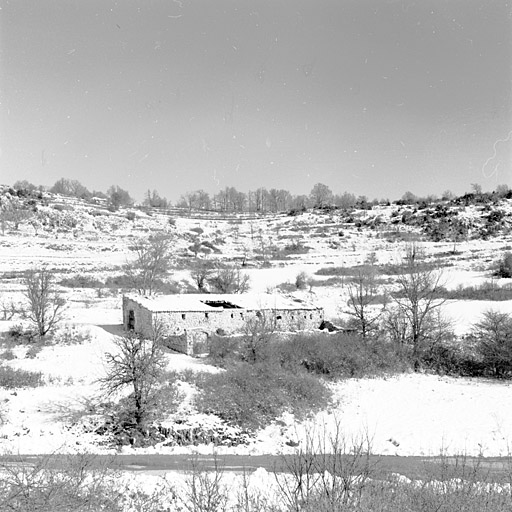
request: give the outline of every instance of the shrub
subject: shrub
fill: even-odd
[[[30,345],[25,355],[25,358],[34,359],[41,351],[43,347],[41,343],[37,343]]]
[[[307,288],[309,280],[309,278],[306,272],[303,271],[296,275],[295,284],[296,288],[300,290]]]
[[[42,374],[39,372],[31,372],[20,369],[16,369],[6,366],[0,365],[0,387],[8,389],[32,387],[37,387],[43,385]]]
[[[373,376],[385,373],[392,373],[404,371],[408,366],[407,360],[400,352],[395,344],[376,339],[366,343],[358,336],[343,333],[319,334],[315,333],[309,334],[300,333],[291,338],[273,344],[273,358],[280,361],[283,366],[292,369],[298,366],[305,368],[311,373],[334,379]]]
[[[0,469],[2,473],[2,480],[0,484],[0,496],[1,510],[42,512],[57,511],[67,512],[90,511],[121,512],[125,509],[122,502],[129,501],[121,486],[117,486],[114,478],[109,477],[107,466],[101,467],[92,455],[81,454],[59,459],[55,456],[46,456],[35,460],[33,464],[27,464],[20,460],[2,462]]]
[[[486,281],[480,285],[472,286],[466,286],[460,285],[454,290],[447,290],[442,286],[438,291],[440,298],[451,300],[476,300],[499,301],[512,300],[512,288],[510,285],[500,286],[492,281]]]
[[[11,360],[16,359],[16,356],[11,349],[7,349],[0,353],[0,359],[7,360]]]
[[[135,212],[131,211],[128,211],[126,214],[126,216],[127,220],[132,221],[134,221],[136,217],[136,216]]]
[[[365,436],[348,440],[343,433],[341,424],[336,420],[335,430],[330,433],[325,432],[321,433],[307,430],[305,438],[294,454],[282,456],[284,473],[275,473],[275,477],[282,501],[287,511],[313,511],[317,512],[352,511],[363,511],[357,505],[359,500],[371,485],[376,475],[378,463],[371,459],[371,443]]]
[[[212,335],[209,340],[209,353],[208,355],[214,365],[223,367],[230,361],[240,360],[240,338],[230,336]]]
[[[499,264],[499,268],[495,273],[496,276],[503,278],[512,278],[512,252],[506,252],[503,257]]]
[[[431,346],[420,354],[420,361],[422,368],[432,371],[440,375],[448,375],[464,377],[483,377],[486,373],[485,364],[469,348],[458,345],[443,343],[439,343]]]
[[[311,247],[307,246],[306,246],[300,241],[292,241],[291,243],[286,245],[284,248],[284,252],[288,254],[304,254],[308,253],[311,249]]]
[[[11,326],[7,332],[7,337],[16,343],[32,343],[36,337],[36,333],[30,329],[25,329],[22,324],[17,324],[12,326]]]
[[[60,212],[67,211],[74,211],[74,209],[72,205],[62,204],[55,204],[54,206],[53,204],[53,209]]]
[[[239,363],[235,364],[222,373],[202,375],[197,381],[200,393],[196,400],[198,409],[203,412],[216,414],[225,421],[250,429],[258,428],[267,424],[287,410],[300,415],[320,408],[326,404],[328,397],[328,392],[325,386],[317,379],[307,374],[303,371],[291,371],[266,362],[257,364]]]
[[[56,332],[53,339],[56,343],[64,345],[69,345],[82,344],[91,341],[92,337],[90,331],[85,327],[74,324],[66,324]]]
[[[95,278],[81,274],[71,277],[67,277],[63,279],[58,284],[65,287],[74,288],[101,288],[104,284],[103,282]]]

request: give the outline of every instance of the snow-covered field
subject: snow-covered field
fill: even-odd
[[[252,292],[266,292],[285,282],[293,283],[297,274],[303,270],[312,277],[320,267],[360,265],[374,252],[378,263],[396,262],[404,244],[379,237],[379,232],[343,226],[343,237],[339,236],[337,227],[329,231],[329,224],[336,225],[336,219],[305,214],[295,217],[258,218],[234,224],[226,220],[177,218],[173,228],[164,216],[137,213],[138,217],[133,222],[120,215],[114,217],[83,217],[77,228],[64,232],[41,231],[36,235],[29,225],[0,237],[0,290],[2,301],[22,301],[20,271],[46,265],[62,277],[84,274],[103,280],[117,271],[131,257],[129,247],[135,239],[157,230],[178,234],[175,251],[183,253],[194,239],[192,228],[202,228],[201,238],[218,245],[224,261],[247,256]],[[300,422],[285,412],[279,421],[262,430],[247,446],[216,448],[219,452],[273,454],[293,451],[292,445],[301,444],[312,433],[324,434],[339,425],[347,439],[369,437],[374,454],[435,455],[439,452],[496,455],[509,454],[512,438],[512,385],[508,382],[443,377],[423,374],[406,374],[372,379],[355,379],[332,384],[335,398],[332,408]],[[47,345],[33,358],[25,358],[27,346],[13,347],[14,358],[2,363],[17,368],[41,372],[46,385],[32,389],[0,390],[0,411],[4,420],[0,428],[0,452],[27,454],[84,451],[99,453],[112,451],[90,427],[97,419],[95,408],[99,391],[97,379],[104,374],[104,354],[114,349],[113,338],[121,333],[121,295],[86,289],[61,288],[68,302],[64,329],[81,335],[83,342]],[[460,242],[445,272],[446,286],[454,288],[460,284],[477,284],[489,279],[492,262],[511,242],[511,236],[500,236],[487,241],[477,240]],[[444,313],[454,321],[455,331],[463,335],[487,308],[512,312],[512,302],[452,301],[445,305]],[[341,286],[317,286],[293,293],[324,307],[327,319],[336,320],[341,316],[347,294]],[[268,243],[289,243],[292,235],[313,249],[304,254],[293,255],[266,268],[252,263],[257,250]],[[199,359],[168,353],[168,368],[176,370],[217,371]],[[212,453],[214,446],[166,447],[157,445],[151,448],[122,448],[126,452],[167,453],[187,452]],[[452,250],[453,243],[425,243],[428,254],[445,253]],[[185,401],[183,405],[191,422],[216,421],[193,413]],[[178,283],[191,282],[187,269],[181,268],[172,276]],[[5,332],[20,319],[0,320],[0,331]],[[312,236],[319,227],[328,231],[326,236]]]

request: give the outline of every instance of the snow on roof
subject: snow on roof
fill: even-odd
[[[301,300],[286,298],[276,294],[269,294],[263,293],[259,294],[183,294],[149,297],[144,297],[133,294],[125,296],[152,312],[192,312],[223,311],[222,303],[225,303],[225,308],[238,308],[248,310],[266,310],[270,309],[289,310],[319,310],[320,308]],[[216,302],[219,306],[208,305]]]

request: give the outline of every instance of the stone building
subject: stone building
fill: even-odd
[[[222,331],[227,334],[234,334],[243,332],[248,320],[264,316],[271,321],[276,331],[292,331],[318,329],[323,320],[323,309],[296,299],[288,299],[277,295],[265,294],[235,294],[231,295],[197,294],[185,294],[154,297],[150,298],[132,294],[123,296],[123,321],[125,329],[150,337],[153,331],[153,326],[158,325],[167,341],[168,346],[180,352],[191,354],[202,352],[210,334]]]

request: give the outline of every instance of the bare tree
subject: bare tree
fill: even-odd
[[[247,320],[244,327],[244,337],[243,341],[246,360],[251,363],[255,363],[262,360],[265,356],[265,350],[272,338],[276,330],[276,315],[265,311],[258,311],[254,317]]]
[[[310,193],[311,200],[313,207],[322,207],[327,205],[331,201],[333,196],[330,188],[327,185],[320,183],[315,184]]]
[[[130,206],[133,204],[133,200],[128,192],[120,187],[113,184],[107,191],[107,195],[109,200],[109,205],[112,210],[118,210],[122,206]]]
[[[196,260],[193,264],[193,266],[190,272],[191,276],[200,292],[205,292],[207,282],[214,270],[211,262],[206,260]]]
[[[355,195],[353,193],[345,192],[341,195],[337,194],[334,198],[333,200],[335,205],[343,209],[347,209],[351,208],[355,205],[357,200]]]
[[[480,184],[476,183],[471,183],[471,189],[473,194],[477,196],[480,196],[482,193],[482,187]]]
[[[148,189],[143,202],[144,205],[150,207],[163,208],[167,208],[168,204],[169,204],[168,200],[164,197],[160,197],[158,191],[154,190],[152,192]]]
[[[351,316],[361,336],[365,340],[370,336],[377,331],[381,317],[384,312],[386,307],[385,303],[376,310],[379,298],[378,291],[375,266],[371,265],[365,265],[358,270],[353,281],[347,285],[349,297],[347,303],[348,309],[347,313]]]
[[[50,192],[67,196],[86,198],[91,197],[91,194],[88,189],[77,180],[72,180],[61,178],[50,188]]]
[[[8,301],[7,299],[2,299],[0,302],[0,313],[2,317],[1,320],[11,320],[17,315],[23,314],[23,306],[14,302],[12,299]]]
[[[444,304],[445,299],[439,299],[439,293],[443,285],[443,273],[438,267],[427,262],[423,251],[415,243],[407,246],[405,255],[399,269],[399,273],[397,278],[398,292],[394,296],[398,309],[406,319],[410,328],[409,340],[413,348],[413,356],[415,367],[419,364],[419,358],[422,342],[428,338],[432,325],[433,311]]]
[[[240,267],[236,266],[219,267],[208,281],[218,293],[228,294],[231,293],[244,293],[248,291],[250,279],[249,276],[241,271]]]
[[[28,271],[24,279],[25,289],[24,293],[29,303],[25,315],[36,326],[39,337],[43,337],[47,334],[61,321],[65,306],[65,302],[61,294],[55,289],[53,275],[48,269],[43,268],[38,271],[34,270]]]
[[[172,258],[171,247],[171,238],[168,236],[155,236],[148,239],[139,241],[134,248],[136,253],[134,260],[125,265],[125,270],[131,280],[132,287],[138,291],[141,295],[151,295],[158,289],[161,279],[167,276]]]
[[[492,310],[488,310],[483,315],[482,319],[472,326],[472,336],[476,343],[479,352],[483,358],[485,364],[492,369],[494,376],[501,378],[512,372],[512,316],[508,313],[504,313]]]
[[[116,352],[106,354],[107,373],[99,381],[107,396],[111,396],[128,387],[132,390],[127,400],[129,404],[127,412],[134,423],[134,427],[141,432],[153,416],[157,406],[160,393],[160,383],[166,364],[161,341],[161,330],[158,326],[154,326],[151,339],[145,339],[140,335],[130,332],[124,336],[115,338]]]

